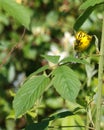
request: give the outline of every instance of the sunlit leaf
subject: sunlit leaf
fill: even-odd
[[[26,81],[21,87],[17,93],[14,99],[13,103],[13,107],[15,111],[16,117],[17,117],[27,112],[27,110],[28,110],[32,107],[33,107],[34,104],[39,97],[40,97],[47,87],[49,83],[49,78],[43,75],[41,76],[39,76],[33,77]]]
[[[59,94],[65,99],[66,99],[73,102],[73,100],[74,102],[76,98],[80,89],[80,81],[79,81],[77,76],[73,70],[66,66],[61,66],[57,68],[53,71],[53,76],[54,76],[52,81],[54,86]]]

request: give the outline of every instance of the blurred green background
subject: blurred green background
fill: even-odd
[[[79,10],[79,6],[83,3],[84,0],[29,0],[24,0],[19,2],[30,9],[32,14],[31,21],[31,31],[26,30],[23,39],[21,40],[22,35],[24,31],[24,27],[18,23],[5,12],[0,11],[0,66],[0,130],[19,130],[26,125],[26,121],[25,116],[15,121],[12,116],[13,110],[12,106],[13,96],[20,86],[20,85],[24,80],[27,76],[36,70],[40,67],[48,63],[40,56],[43,54],[60,55],[62,58],[66,56],[71,54],[71,48],[73,44],[74,38],[74,31],[73,26],[75,22],[78,17],[83,11]],[[81,89],[76,102],[85,107],[86,107],[86,102],[93,97],[97,82],[98,57],[91,57],[87,59],[91,64],[91,66],[87,66],[77,64],[71,65],[72,69],[73,69],[77,72],[80,79],[82,83]],[[56,112],[69,109],[71,110],[74,106],[73,104],[66,101],[59,96],[53,87],[52,87],[45,92],[42,98],[41,104],[38,110],[38,120],[40,121],[44,118]],[[94,11],[86,21],[80,29],[98,37],[100,44],[101,33],[102,7]],[[85,113],[75,116],[57,120],[50,123],[50,125],[65,125],[63,126],[72,125],[84,125],[86,117]],[[93,43],[85,54],[91,54],[95,53],[95,47]],[[84,128],[67,128],[64,130],[81,130]],[[18,45],[10,55],[10,52],[16,44]],[[104,126],[104,115],[102,118],[102,126]],[[35,118],[35,114],[32,113],[33,118]]]

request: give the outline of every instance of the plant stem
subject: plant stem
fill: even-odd
[[[103,14],[103,18],[102,33],[101,43],[100,52],[99,64],[98,77],[98,85],[97,100],[97,107],[96,118],[96,122],[95,126],[96,130],[100,130],[100,126],[101,116],[101,106],[102,92],[103,78],[103,72],[104,68],[103,70],[104,64],[104,11]]]

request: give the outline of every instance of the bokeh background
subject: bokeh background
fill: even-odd
[[[22,4],[30,9],[32,14],[31,21],[31,31],[25,30],[24,37],[22,37],[24,31],[24,27],[22,26],[5,12],[0,10],[0,130],[19,130],[27,124],[25,117],[21,117],[21,118],[15,121],[12,113],[13,113],[12,103],[14,94],[19,88],[21,84],[27,76],[36,70],[40,67],[47,64],[51,64],[44,60],[41,54],[60,55],[62,59],[64,57],[72,54],[72,48],[74,43],[75,37],[74,38],[75,32],[73,26],[77,19],[81,14],[84,10],[79,10],[80,5],[85,1],[83,0],[25,0],[18,0],[16,1]],[[82,83],[81,89],[76,102],[85,107],[86,107],[86,102],[92,98],[95,93],[97,81],[98,57],[94,56],[96,57],[91,57],[87,59],[91,66],[85,65],[76,64],[72,64],[69,66],[76,71]],[[69,109],[71,110],[74,106],[74,104],[64,100],[56,91],[52,86],[51,88],[46,91],[43,96],[40,105],[38,109],[38,120],[40,121],[43,119],[56,112]],[[97,35],[100,44],[102,21],[102,7],[94,11],[82,26],[81,29],[87,32],[92,35]],[[84,125],[86,119],[86,115],[84,112],[79,115],[62,119],[57,120],[50,123],[50,125],[65,125],[63,126],[72,125]],[[94,39],[91,45],[85,53],[81,55],[87,54],[90,55],[95,54],[96,50],[95,51]],[[83,128],[67,128],[64,130],[83,130]],[[37,118],[36,112],[30,114],[33,119]],[[104,116],[102,116],[102,126],[104,126]],[[63,128],[57,129],[55,130],[63,130]],[[93,108],[93,102],[92,105]]]

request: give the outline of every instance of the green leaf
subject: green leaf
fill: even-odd
[[[43,56],[46,60],[56,64],[58,63],[60,56],[56,56],[48,55],[42,55],[42,58]]]
[[[86,60],[77,58],[70,56],[68,57],[67,57],[60,61],[61,64],[70,63],[68,62],[75,63],[88,64],[89,66],[89,64]]]
[[[88,8],[79,16],[74,25],[74,28],[77,32],[79,29],[89,16],[95,8],[96,7],[90,7]]]
[[[52,116],[45,119],[41,122],[37,123],[32,123],[27,126],[25,130],[47,130],[48,129],[49,121],[56,120],[54,119],[64,118],[65,117],[74,115],[75,114],[71,111],[65,111],[55,114]]]
[[[11,16],[18,21],[18,22],[24,26],[28,29],[29,29],[30,21],[31,13],[30,15],[30,10],[20,4],[17,3],[13,0],[0,0],[0,8],[4,10]]]
[[[50,68],[48,67],[50,66],[46,65],[42,67],[41,67],[34,72],[29,75],[26,80],[26,81],[31,78],[42,72],[43,72],[48,69]]]
[[[104,0],[86,0],[80,7],[80,9],[86,9],[91,6],[95,6],[95,5],[104,3]]]
[[[48,129],[49,121],[55,120],[60,118],[64,118],[68,116],[68,117],[71,116],[75,115],[75,113],[78,113],[76,112],[82,108],[77,108],[72,111],[63,111],[59,113],[57,113],[47,118],[46,118],[42,121],[38,123],[32,123],[25,127],[27,128],[24,130],[38,130],[36,129],[41,130],[47,130]]]
[[[74,28],[77,32],[79,29],[89,16],[92,12],[94,9],[98,8],[100,4],[104,3],[104,0],[97,0],[99,1],[91,0],[87,0],[87,1],[83,3],[80,7],[80,9],[85,9],[85,11],[79,16],[74,25]]]
[[[73,70],[68,67],[63,65],[64,66],[61,66],[55,69],[52,74],[53,74],[54,78],[53,76],[52,82],[57,91],[63,98],[73,102],[73,100],[74,102],[76,98],[80,89],[80,84],[81,86],[80,80],[79,82],[78,78]]]
[[[33,77],[25,82],[21,87],[17,93],[14,99],[13,103],[13,107],[15,111],[16,117],[17,117],[25,113],[31,108],[32,108],[37,99],[40,97],[47,87],[49,83],[49,78],[43,75],[41,76],[39,76]]]
[[[59,113],[52,115],[54,116],[48,117],[49,121],[61,118],[64,118],[65,117],[74,115],[73,111],[64,111]]]
[[[26,130],[48,130],[48,127],[47,129],[49,122],[49,120],[47,120],[37,123],[32,123],[28,125],[25,129]]]

